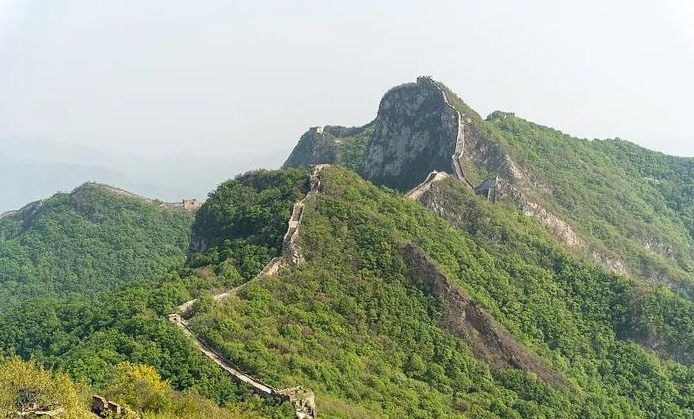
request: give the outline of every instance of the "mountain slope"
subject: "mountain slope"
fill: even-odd
[[[394,192],[377,188],[345,169],[337,167],[321,170],[317,184],[305,171],[260,172],[247,174],[219,187],[200,211],[194,228],[194,252],[189,258],[190,268],[91,299],[43,300],[15,308],[0,320],[1,347],[64,369],[98,389],[108,389],[108,371],[122,361],[151,365],[177,389],[193,388],[216,400],[275,417],[287,417],[287,405],[258,404],[248,390],[231,382],[217,366],[200,355],[194,344],[163,318],[178,304],[198,296],[189,324],[236,368],[280,389],[301,384],[315,392],[320,417],[540,417],[595,418],[609,417],[686,418],[694,413],[694,402],[688,390],[694,371],[688,364],[694,347],[693,303],[665,289],[629,280],[589,264],[566,252],[539,224],[504,202],[494,205],[473,193],[467,184],[452,177],[438,177],[419,199],[444,218]],[[279,253],[293,203],[304,195],[310,185],[318,185],[318,194],[305,203],[297,238],[306,263],[280,270],[278,274],[246,283],[221,304],[208,295],[251,279],[239,273],[263,265]],[[632,340],[651,336],[660,339],[663,361]]]
[[[96,417],[91,410],[93,397],[88,394],[89,389],[80,383],[76,383],[64,374],[53,374],[37,366],[32,362],[23,362],[15,357],[0,361],[0,388],[4,389],[0,397],[0,414],[3,418],[18,417],[56,417],[72,419],[92,418]],[[126,409],[127,417],[138,417],[137,412],[146,412],[146,418],[157,419],[180,418],[193,419],[212,418],[229,419],[262,417],[233,407],[221,407],[192,393],[187,394],[173,391],[152,369],[145,366],[122,363],[115,368],[109,384],[102,397],[112,402],[117,398],[120,407]]]
[[[348,128],[339,126],[328,126],[311,128],[302,136],[295,148],[284,163],[283,168],[299,167],[306,168],[321,162],[339,163],[354,170],[358,169],[362,163],[369,139],[374,131],[374,127],[371,123],[364,126]]]
[[[113,187],[95,184],[86,184],[69,194],[61,194],[30,205],[0,220],[0,243],[5,251],[0,268],[7,279],[0,323],[0,354],[34,360],[44,367],[69,373],[76,382],[154,418],[197,417],[213,414],[217,417],[289,417],[291,406],[273,401],[260,400],[247,388],[231,381],[225,374],[199,354],[195,346],[163,317],[182,301],[206,291],[218,289],[240,278],[224,276],[231,270],[220,271],[219,278],[205,268],[194,269],[185,266],[193,214],[184,211],[167,209],[152,201]],[[142,377],[138,371],[149,371],[156,375],[152,381],[138,382]],[[120,375],[128,365],[134,366],[134,375],[128,378]],[[13,413],[0,410],[0,416]],[[88,394],[81,403],[88,402]]]
[[[694,205],[686,192],[694,186],[694,159],[671,157],[635,146],[625,141],[590,141],[573,138],[555,130],[530,123],[512,115],[496,113],[488,117],[488,123],[496,137],[522,169],[533,186],[530,192],[539,204],[569,224],[584,243],[584,248],[613,260],[612,266],[618,270],[656,282],[670,284],[674,288],[694,297],[694,240],[691,231],[691,215]]]
[[[48,199],[28,205],[21,210],[0,220],[0,296],[7,302],[33,297],[53,295],[93,295],[132,281],[155,277],[182,263],[187,249],[192,218],[190,213],[160,208],[158,204],[123,194],[103,185],[86,184],[67,194],[57,194]]]
[[[305,208],[298,238],[307,263],[246,284],[223,303],[209,301],[190,319],[190,326],[237,368],[278,388],[301,384],[315,391],[320,417],[488,417],[690,417],[694,409],[686,384],[694,372],[684,358],[681,364],[662,360],[631,340],[643,328],[664,333],[668,327],[681,332],[671,343],[691,352],[694,335],[687,319],[694,314],[694,304],[673,293],[634,282],[584,262],[562,250],[541,225],[523,216],[512,205],[492,205],[474,194],[464,183],[451,178],[438,182],[422,199],[449,199],[462,220],[458,230],[417,204],[372,186],[342,168],[323,169],[320,194]],[[644,295],[652,307],[669,314],[661,317],[656,327],[636,308]]]
[[[471,188],[493,199],[510,201],[526,214],[539,220],[570,249],[601,264],[615,272],[666,284],[677,291],[694,297],[694,239],[692,235],[694,204],[690,198],[694,183],[694,159],[671,157],[641,148],[622,140],[591,141],[574,138],[555,130],[525,121],[510,113],[494,112],[485,121],[444,85],[427,77],[419,77],[416,82],[395,87],[383,96],[359,173],[367,179],[405,192],[423,180],[432,171],[445,171],[465,181]],[[313,156],[308,159],[313,163],[331,163],[330,156]]]
[[[344,167],[251,172],[221,184],[195,216],[190,236],[162,229],[160,220],[175,216],[151,204],[91,184],[0,219],[0,244],[6,243],[7,283],[26,296],[42,296],[10,306],[0,319],[0,345],[6,354],[15,354],[67,372],[100,392],[110,390],[114,374],[142,369],[159,375],[177,390],[189,390],[260,416],[288,417],[292,407],[281,400],[259,399],[249,387],[231,380],[219,365],[252,377],[271,390],[302,385],[314,391],[320,417],[432,417],[691,418],[694,414],[694,303],[691,297],[691,160],[662,156],[620,141],[579,140],[499,111],[484,120],[445,86],[427,77],[388,91],[374,122],[361,128],[323,127],[304,136],[285,166],[306,167],[324,158],[353,169],[386,188],[378,187]],[[189,336],[165,319],[183,304]],[[199,348],[221,357],[225,362],[212,362]],[[146,393],[137,393],[131,403],[143,403]],[[274,263],[282,254],[293,263]],[[42,273],[61,273],[48,282]],[[180,253],[167,251],[172,239]],[[166,416],[166,405],[152,411]],[[95,272],[112,278],[107,284]]]

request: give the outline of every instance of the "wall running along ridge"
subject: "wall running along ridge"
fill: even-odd
[[[435,182],[448,178],[449,176],[446,172],[442,172],[432,171],[423,182],[416,186],[405,195],[406,198],[414,200],[418,200],[424,193],[428,191]]]
[[[452,165],[454,172],[459,179],[464,181],[473,189],[475,188],[465,175],[462,166],[462,162],[465,144],[464,121],[462,114],[458,110],[458,109],[451,105],[444,90],[433,79],[429,78],[427,80],[441,93],[444,103],[455,112],[457,119],[457,132],[456,143],[454,153],[452,156]]]
[[[296,387],[278,390],[236,369],[219,353],[213,349],[198,335],[191,330],[188,322],[185,318],[190,312],[197,299],[186,301],[177,308],[176,312],[168,315],[168,320],[176,325],[188,336],[192,339],[200,351],[228,373],[234,380],[249,385],[259,394],[264,397],[270,397],[291,402],[295,409],[296,419],[315,419],[317,415],[314,393],[301,387]],[[303,199],[294,204],[286,233],[283,240],[282,256],[273,258],[252,281],[277,273],[281,267],[295,265],[304,262],[303,252],[297,243],[298,233],[303,217],[306,200],[314,197],[319,192],[320,184],[319,172],[329,166],[328,163],[314,166],[309,179],[310,189]],[[236,294],[247,282],[246,283],[213,297],[216,301],[223,301]]]

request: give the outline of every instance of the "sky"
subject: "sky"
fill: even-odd
[[[354,0],[348,1],[308,0],[147,0],[94,1],[90,0],[0,0],[0,137],[29,138],[89,146],[102,151],[160,157],[176,153],[205,156],[289,151],[308,127],[328,124],[361,125],[375,118],[379,100],[388,88],[428,74],[447,85],[483,116],[498,108],[584,138],[621,138],[670,154],[694,157],[694,125],[692,121],[694,90],[694,1],[590,0],[579,1],[463,0]]]

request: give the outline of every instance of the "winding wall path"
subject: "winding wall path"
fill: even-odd
[[[418,200],[421,196],[431,188],[432,184],[438,181],[445,179],[450,176],[445,172],[432,171],[423,182],[416,186],[405,195],[406,198],[414,200]]]
[[[441,94],[446,105],[455,112],[457,120],[456,121],[457,129],[456,144],[454,152],[452,156],[452,167],[458,179],[463,180],[474,190],[474,186],[465,175],[462,166],[462,162],[465,144],[464,121],[462,114],[458,110],[458,109],[451,105],[443,88],[433,80],[429,80],[432,84]]]
[[[314,396],[312,392],[299,387],[278,390],[255,379],[233,367],[222,355],[213,349],[198,335],[191,330],[185,316],[189,314],[197,299],[193,299],[178,306],[176,312],[168,315],[168,320],[176,325],[188,336],[193,340],[200,351],[228,373],[237,381],[249,385],[260,395],[266,397],[274,397],[284,401],[290,401],[294,406],[297,419],[315,419],[317,415]],[[320,186],[319,172],[330,165],[315,165],[309,179],[310,186],[309,191],[302,200],[294,204],[286,233],[283,240],[282,256],[273,258],[252,281],[274,274],[283,266],[299,264],[304,261],[303,254],[296,242],[305,206],[305,201],[318,193]],[[237,293],[247,282],[239,286],[214,296],[215,301],[223,301]]]
[[[218,353],[207,345],[203,340],[190,329],[187,321],[178,314],[175,313],[168,316],[168,320],[179,326],[184,333],[193,339],[199,350],[218,365],[232,375],[238,380],[251,386],[258,392],[267,396],[271,396],[277,392],[274,389],[265,385],[234,368]]]

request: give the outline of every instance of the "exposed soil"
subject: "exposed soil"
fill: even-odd
[[[515,368],[532,373],[555,388],[566,384],[565,378],[548,367],[541,358],[515,340],[508,330],[452,283],[438,269],[421,248],[412,244],[402,246],[401,251],[408,269],[410,282],[423,291],[441,298],[444,304],[440,325],[447,332],[466,341],[475,356],[491,365],[493,369]]]

